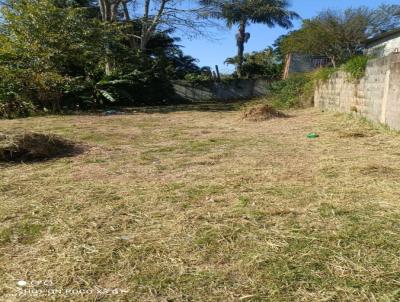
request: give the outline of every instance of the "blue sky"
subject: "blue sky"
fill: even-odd
[[[184,52],[198,59],[200,66],[209,66],[213,67],[217,64],[220,68],[221,72],[231,72],[233,68],[224,64],[225,58],[236,55],[236,44],[235,39],[236,27],[229,30],[224,30],[213,33],[217,38],[216,40],[204,39],[194,39],[183,38],[180,44],[184,46]],[[384,1],[376,0],[291,0],[291,9],[300,14],[302,18],[309,18],[314,16],[319,12],[325,9],[341,9],[351,7],[367,6],[372,7],[376,7],[383,3],[392,4],[400,4],[399,0],[388,0]],[[251,39],[246,45],[246,52],[261,50],[272,44],[280,36],[288,31],[277,27],[271,29],[264,25],[252,25],[247,29],[251,34]],[[295,21],[295,28],[300,27],[301,21]]]

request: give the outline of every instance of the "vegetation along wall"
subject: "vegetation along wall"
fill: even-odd
[[[239,79],[237,80],[224,80],[220,82],[208,81],[210,82],[197,82],[177,81],[173,84],[175,91],[178,96],[187,100],[194,101],[219,100],[222,101],[226,100],[243,99],[267,95],[269,83],[267,80],[259,79]]]
[[[315,106],[324,109],[337,110],[343,112],[354,112],[371,120],[385,124],[393,129],[400,130],[400,54],[393,53],[388,56],[371,60],[368,63],[366,70],[365,76],[359,80],[354,80],[349,77],[348,73],[341,71],[334,73],[328,81],[319,83],[316,89],[314,98]]]

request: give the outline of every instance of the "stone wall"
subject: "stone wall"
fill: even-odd
[[[366,75],[359,81],[350,80],[348,74],[342,71],[336,72],[327,82],[321,83],[317,86],[314,98],[315,106],[324,109],[341,111],[342,112],[353,112],[374,121],[386,124],[393,129],[400,130],[400,54],[391,54],[391,55],[369,61],[366,71]]]
[[[247,99],[259,96],[265,96],[268,92],[269,81],[261,79],[242,79],[240,80],[225,81],[219,82],[197,83],[193,83],[185,81],[177,81],[173,83],[176,94],[181,98],[192,101],[203,101],[212,100],[221,101],[228,100]]]

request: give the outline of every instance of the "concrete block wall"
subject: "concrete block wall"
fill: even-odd
[[[211,82],[198,84],[185,81],[177,81],[173,84],[176,94],[181,98],[192,101],[205,101],[212,100],[221,101],[241,99],[248,99],[254,97],[267,95],[269,83],[267,80],[259,79],[241,79],[225,82]]]
[[[393,129],[400,130],[400,54],[392,54],[386,57],[369,60],[365,76],[360,80],[356,81],[349,79],[348,74],[342,71],[337,72],[326,82],[320,83],[317,86],[314,97],[315,106],[323,109],[334,110],[342,112],[354,112],[373,121],[386,124]]]

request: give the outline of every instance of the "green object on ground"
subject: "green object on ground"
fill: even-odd
[[[315,133],[310,133],[306,136],[310,139],[314,139],[319,137],[319,135]]]

